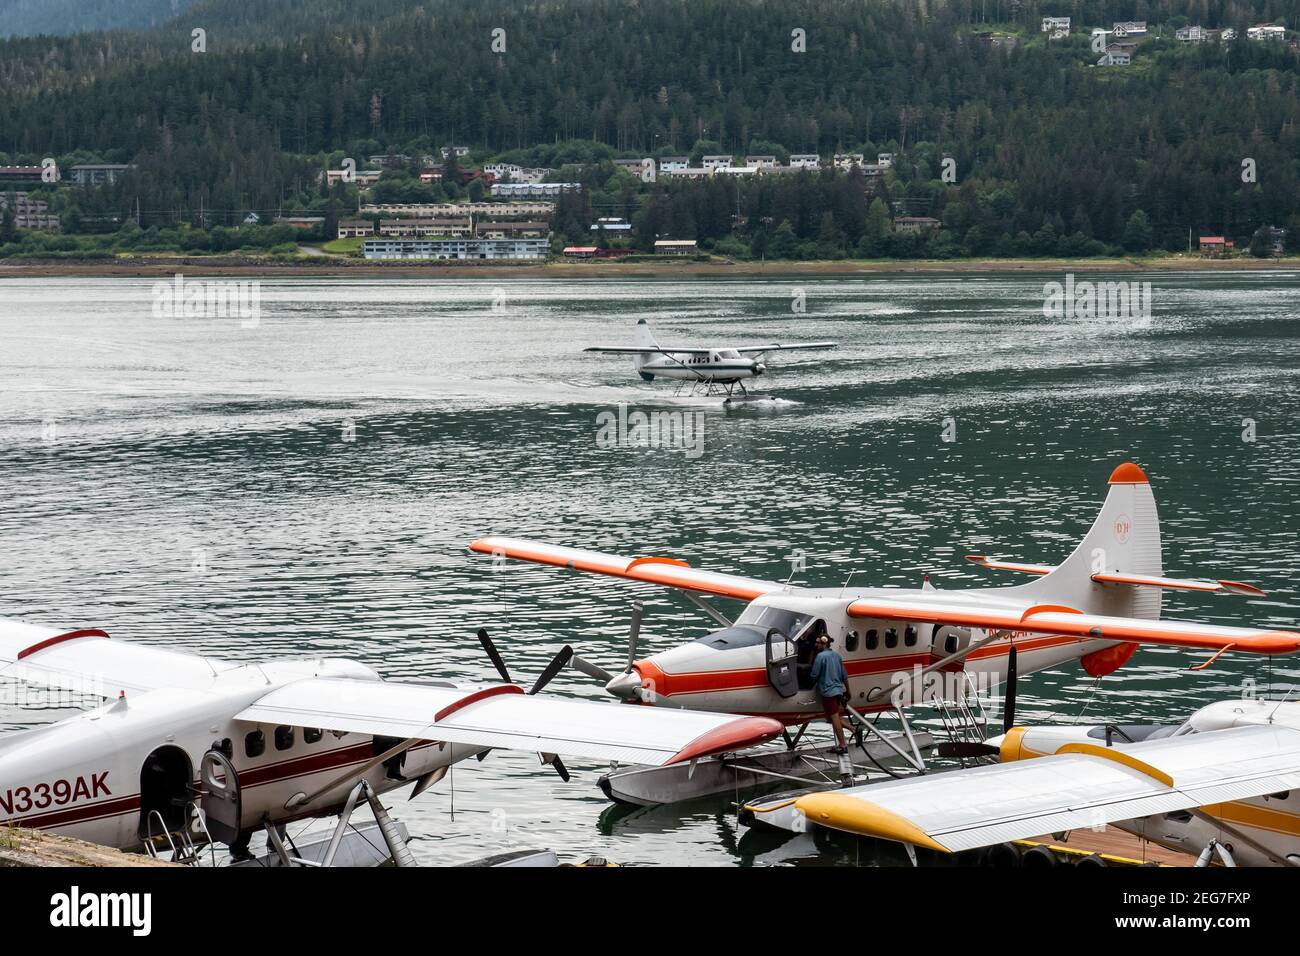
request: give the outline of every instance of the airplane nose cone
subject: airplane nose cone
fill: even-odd
[[[642,683],[642,679],[639,673],[634,670],[616,676],[607,683],[605,689],[611,695],[624,700],[635,700],[640,698]]]

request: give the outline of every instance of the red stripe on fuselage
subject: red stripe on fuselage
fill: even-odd
[[[664,672],[664,687],[655,687],[659,696],[670,696],[762,688],[768,686],[766,668],[743,668],[731,670],[696,671],[680,673]],[[850,678],[860,677],[895,671],[901,668],[910,668],[916,665],[927,666],[938,661],[941,657],[928,651],[917,653],[896,655],[884,658],[845,660],[845,670]],[[1072,637],[1046,637],[1015,641],[1015,645],[1020,653],[1035,651],[1068,644],[1082,644],[1086,642]],[[1011,643],[1000,644],[977,649],[966,658],[985,661],[992,658],[1007,657]]]

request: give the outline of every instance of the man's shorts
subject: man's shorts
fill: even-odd
[[[831,697],[822,697],[821,699],[825,718],[829,718],[841,712],[841,697],[837,696]]]

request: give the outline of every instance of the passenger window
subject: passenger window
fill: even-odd
[[[845,641],[845,648],[847,652],[855,652],[858,646],[859,638],[858,633],[854,630],[850,630],[846,636]]]
[[[319,742],[323,736],[323,731],[319,728],[303,728],[303,739],[305,744],[313,744]]]
[[[918,634],[916,627],[910,625],[905,628],[904,642],[906,646],[910,647],[915,646],[917,642]]]
[[[277,751],[282,751],[290,749],[293,745],[294,741],[294,728],[287,726],[278,726],[275,731],[275,746]]]
[[[896,628],[888,628],[885,633],[885,647],[891,649],[897,647],[898,643],[898,636]]]
[[[866,634],[865,641],[865,646],[868,651],[873,651],[877,649],[879,645],[879,634],[877,629],[869,629]]]
[[[260,730],[256,730],[247,734],[245,738],[245,753],[247,757],[252,758],[262,755],[265,749],[265,734]]]

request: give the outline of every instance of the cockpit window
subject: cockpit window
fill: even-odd
[[[723,628],[696,639],[697,642],[717,649],[724,650],[761,644],[764,640],[767,632],[759,628],[751,626],[736,625],[728,628]]]
[[[739,359],[740,357],[739,353],[733,349],[722,349],[724,350],[719,350],[717,354],[719,358],[730,359]]]
[[[809,623],[814,615],[771,606],[756,606],[751,604],[736,621],[737,625],[747,624],[758,627],[765,635],[770,628],[775,628],[787,637],[794,637]]]

